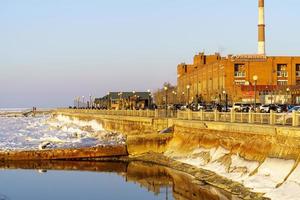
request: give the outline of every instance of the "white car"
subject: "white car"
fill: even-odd
[[[269,106],[267,105],[261,105],[259,108],[260,112],[263,113],[268,113],[269,111]]]
[[[242,107],[242,103],[234,103],[232,108],[233,108],[234,111],[239,112],[240,112]]]

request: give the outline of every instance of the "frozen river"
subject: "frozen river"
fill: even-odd
[[[63,116],[52,117],[48,114],[43,116],[33,117],[0,117],[0,151],[15,150],[30,150],[50,148],[66,148],[89,147],[105,145],[123,144],[125,141],[122,135],[118,133],[113,133],[105,131],[100,124],[94,121],[85,122]]]

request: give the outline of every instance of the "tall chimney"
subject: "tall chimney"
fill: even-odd
[[[266,54],[265,49],[265,21],[264,4],[264,0],[259,0],[259,14],[258,31],[258,54],[264,55]]]

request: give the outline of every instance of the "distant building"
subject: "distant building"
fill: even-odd
[[[196,98],[205,101],[222,101],[225,93],[228,94],[229,100],[234,102],[241,101],[253,101],[254,97],[255,85],[255,81],[258,101],[259,99],[259,95],[274,95],[278,93],[282,95],[291,95],[295,87],[300,86],[300,57],[269,56],[259,55],[246,55],[222,57],[217,53],[214,55],[204,55],[204,53],[199,53],[201,54],[195,55],[193,64],[181,64],[177,66],[178,82],[178,95],[181,95],[181,101],[186,102],[195,101]],[[257,75],[257,82],[252,78]],[[296,98],[296,93],[293,99],[294,102]]]
[[[295,88],[300,88],[300,57],[275,56],[255,55],[245,55],[221,57],[221,55],[217,53],[214,55],[206,55],[203,53],[194,56],[194,62],[191,64],[187,64],[183,63],[178,65],[177,69],[178,79],[177,85],[179,98],[183,102],[191,102],[196,100],[196,99],[204,101],[213,101],[218,102],[223,100],[226,93],[231,101],[235,102],[240,101],[253,101],[255,96],[255,82],[256,82],[257,100],[260,100],[258,96],[265,95],[269,95],[269,100],[274,95],[287,95],[286,101],[291,101],[295,102],[298,96],[300,96],[299,92],[294,92]],[[257,81],[252,78],[257,75]],[[293,98],[289,100],[291,94],[293,94]]]
[[[271,103],[275,101],[280,101],[280,103],[291,102],[298,102],[300,94],[300,57],[278,56],[266,56],[265,43],[266,43],[265,32],[265,4],[264,0],[258,0],[258,50],[257,54],[251,55],[230,55],[222,58],[218,52],[214,55],[206,55],[202,53],[194,56],[194,60],[192,64],[187,64],[183,63],[177,66],[178,82],[178,98],[181,102],[202,101],[210,102],[208,101],[221,102],[227,94],[231,102],[243,101],[252,102],[256,96],[258,101],[267,101]]]
[[[136,109],[144,109],[149,108],[152,104],[152,96],[150,92],[109,92],[108,94],[103,97],[95,99],[94,103],[98,108],[107,109],[119,110]]]

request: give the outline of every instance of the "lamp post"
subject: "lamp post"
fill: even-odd
[[[290,88],[286,88],[286,103],[290,103],[289,100],[289,98]]]
[[[167,93],[168,91],[168,87],[166,86],[164,86],[165,94],[165,117],[167,117],[167,113],[168,107],[167,109],[168,101],[168,97]]]
[[[176,98],[177,92],[176,91],[172,91],[173,97],[173,104],[176,104]]]
[[[133,99],[134,99],[134,102],[132,103],[132,111],[136,105],[136,95],[135,95],[136,94],[136,91],[134,90],[132,92],[133,93]],[[134,103],[134,104],[133,104]]]
[[[148,105],[147,106],[149,110],[150,108],[150,104],[151,106],[150,100],[151,102],[150,98],[151,94],[151,90],[149,89],[147,90],[148,94]]]
[[[186,86],[187,90],[187,105],[189,105],[190,91],[190,85],[188,85]]]
[[[254,112],[256,112],[256,104],[257,90],[257,84],[258,76],[256,75],[253,76],[254,84]]]
[[[228,96],[225,90],[223,90],[223,94],[225,98],[225,112],[227,112],[228,104]]]
[[[247,81],[245,82],[245,86],[247,86],[247,102],[248,100],[250,104],[251,100],[249,100],[249,98],[250,94],[249,96],[250,90],[249,91],[250,86],[249,88],[250,83],[251,82]]]
[[[109,110],[110,104],[109,106],[110,102],[110,92],[108,92],[107,95],[107,110]]]
[[[122,96],[122,92],[120,92],[118,93],[119,99],[119,110],[122,110],[123,104]]]

